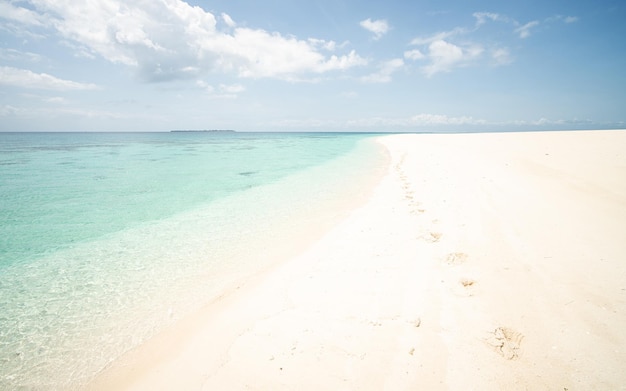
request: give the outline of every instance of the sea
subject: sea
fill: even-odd
[[[268,270],[282,261],[281,256],[298,250],[296,244],[302,245],[346,215],[356,202],[364,200],[386,169],[387,157],[374,134],[329,133],[149,132],[141,133],[0,133],[0,390],[78,390],[117,358],[181,319],[213,301],[248,278]]]

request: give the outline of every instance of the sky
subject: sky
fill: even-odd
[[[175,129],[232,129],[242,131],[477,131],[626,128],[626,3],[622,0],[435,1],[429,0],[290,0],[0,0],[0,131],[165,131]]]

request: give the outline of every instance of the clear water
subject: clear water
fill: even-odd
[[[338,134],[208,133],[0,133],[0,389],[76,389],[117,357],[218,295],[237,281],[275,263],[273,249],[307,233],[313,225],[334,217],[348,197],[368,190],[374,176],[384,168],[384,156],[370,135]]]

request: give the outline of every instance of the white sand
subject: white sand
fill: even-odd
[[[91,385],[91,389],[174,390],[393,390],[414,389],[539,390],[626,389],[626,131],[578,132],[442,135],[394,135],[380,138],[393,158],[388,172],[369,200],[302,254],[286,262],[268,274],[257,278],[123,358]]]

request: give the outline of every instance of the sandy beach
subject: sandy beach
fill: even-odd
[[[389,150],[390,165],[366,202],[356,205],[348,216],[297,255],[249,281],[115,362],[86,388],[92,390],[314,390],[626,390],[626,212],[626,131],[580,131],[476,134],[410,134],[381,136],[379,142]]]

